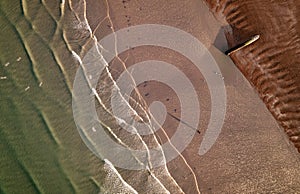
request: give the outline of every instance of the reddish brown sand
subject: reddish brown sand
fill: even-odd
[[[213,12],[217,15],[224,15],[229,24],[234,30],[227,34],[229,42],[233,45],[242,41],[255,34],[260,34],[260,40],[250,46],[230,55],[234,62],[248,80],[255,88],[259,95],[275,118],[282,127],[296,147],[300,154],[300,59],[299,61],[300,53],[300,13],[299,9],[300,5],[300,1],[295,0],[281,1],[264,1],[258,0],[242,1],[223,1],[207,0],[207,2]]]

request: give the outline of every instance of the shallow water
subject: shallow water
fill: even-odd
[[[218,35],[221,26],[209,12],[201,1],[189,1],[183,7],[181,1],[149,1],[143,4],[138,1],[99,1],[63,1],[59,2],[45,1],[38,2],[26,1],[0,1],[0,50],[0,77],[6,77],[0,80],[1,111],[0,124],[1,167],[0,176],[0,192],[7,193],[166,193],[197,193],[200,189],[202,193],[241,192],[296,192],[299,188],[299,162],[285,143],[277,125],[241,75],[226,56],[212,45]],[[114,167],[109,160],[102,160],[93,153],[101,154],[91,142],[86,129],[77,130],[73,116],[72,107],[73,83],[76,71],[80,68],[80,62],[95,43],[95,38],[99,40],[112,32],[112,26],[117,30],[130,26],[146,23],[155,23],[174,26],[192,34],[210,50],[221,69],[222,75],[217,72],[210,72],[218,79],[224,79],[228,97],[227,114],[222,132],[216,143],[206,155],[199,157],[198,149],[207,128],[211,110],[210,95],[204,78],[189,60],[172,51],[160,48],[139,47],[120,54],[120,58],[125,61],[128,69],[136,63],[153,59],[170,62],[186,74],[192,81],[200,98],[201,116],[198,133],[184,152],[178,157],[160,168],[135,171]],[[156,140],[153,135],[146,136],[130,135],[120,127],[115,117],[111,113],[110,101],[111,89],[116,87],[113,82],[124,69],[123,64],[116,60],[109,64],[108,71],[111,75],[103,73],[104,78],[97,83],[97,92],[103,101],[96,101],[98,117],[106,128],[106,132],[116,141],[121,141],[131,148],[154,147],[168,139],[161,129]],[[159,99],[166,104],[166,110],[179,118],[181,112],[179,100],[171,89],[154,82],[138,85],[140,94],[132,92],[133,99],[130,103],[140,115],[136,120],[147,119],[147,115],[143,111],[147,104]],[[169,115],[164,125],[165,132],[171,137],[179,122]],[[220,36],[219,46],[225,48],[225,36]],[[244,21],[239,23],[240,28],[249,29]],[[224,19],[222,14],[217,16],[220,20]],[[241,40],[248,37],[244,35],[240,35]],[[95,37],[91,35],[91,31],[95,31]],[[215,10],[223,10],[222,6]],[[233,15],[238,14],[232,10]]]
[[[1,81],[0,87],[1,99],[1,169],[0,175],[1,189],[2,193],[98,193],[105,173],[101,173],[102,162],[89,152],[74,129],[75,129],[71,107],[71,79],[77,68],[76,63],[71,54],[64,39],[59,3],[50,2],[8,1],[1,1],[0,5],[1,33],[0,37],[1,59],[1,75],[8,77]],[[78,159],[85,158],[85,160]]]

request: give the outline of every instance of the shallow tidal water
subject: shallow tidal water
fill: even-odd
[[[1,0],[0,5],[0,113],[0,145],[1,149],[0,166],[0,193],[178,193],[218,193],[230,191],[234,193],[251,192],[298,192],[300,183],[299,176],[299,160],[285,140],[285,136],[280,131],[276,122],[239,71],[229,59],[213,45],[222,25],[229,25],[224,20],[221,3],[216,7],[210,3],[211,10],[217,14],[215,19],[203,2],[189,1],[181,9],[179,1],[156,1],[144,3],[137,1],[33,1]],[[191,67],[191,62],[176,53],[162,49],[144,48],[137,48],[128,52],[120,53],[120,57],[130,65],[145,59],[159,59],[172,62],[190,78],[197,88],[196,92],[201,98],[200,102],[202,119],[197,135],[183,154],[166,165],[156,169],[137,171],[128,170],[115,167],[109,160],[102,160],[91,151],[93,147],[88,144],[89,139],[84,136],[85,129],[78,130],[73,117],[72,103],[73,83],[76,72],[80,67],[80,61],[94,44],[94,35],[99,40],[112,32],[112,26],[116,30],[144,23],[156,23],[173,26],[191,33],[205,45],[214,56],[221,70],[228,96],[228,107],[224,126],[217,142],[203,158],[198,156],[198,147],[206,130],[210,114],[210,96],[203,76]],[[112,132],[106,131],[110,136],[114,133],[124,142],[131,147],[140,148],[146,144],[150,147],[167,140],[164,134],[159,134],[160,139],[155,141],[154,136],[140,138],[135,135],[129,136],[121,130],[115,118],[104,108],[109,102],[111,93],[105,91],[114,88],[113,81],[125,67],[116,60],[109,65],[112,75],[104,74],[105,79],[99,81],[96,89],[104,103],[96,102],[98,116],[103,124],[112,128]],[[146,101],[131,101],[131,105],[139,112],[142,118],[146,119],[143,109],[146,104],[157,99],[163,99],[169,112],[180,117],[180,109],[178,100],[169,88],[153,83],[148,83],[147,88],[140,84],[139,88]],[[236,7],[232,6],[232,16],[240,28],[248,29],[247,23],[241,13],[235,11]],[[165,126],[167,135],[172,135],[178,123],[169,116]],[[261,60],[268,57],[264,50],[253,50],[254,55]],[[221,36],[219,46],[226,48],[225,36]],[[234,62],[244,58],[240,53],[233,57]],[[257,81],[259,91],[264,90],[265,84]],[[239,67],[248,79],[247,70]],[[133,93],[134,99],[139,100],[139,94]],[[247,38],[248,32],[239,39]],[[213,72],[218,80],[220,74]]]
[[[0,135],[1,141],[0,145],[1,149],[1,166],[0,177],[1,193],[99,193],[104,173],[100,173],[103,165],[87,148],[81,140],[74,124],[71,105],[71,99],[72,77],[78,68],[64,39],[63,28],[65,19],[60,10],[60,2],[48,1],[0,1],[0,20],[1,28],[0,32],[1,64],[1,76],[6,78],[1,80],[0,89],[1,100]]]

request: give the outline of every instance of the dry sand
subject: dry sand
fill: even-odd
[[[299,115],[300,99],[299,81],[300,81],[299,59],[300,47],[299,43],[300,39],[299,9],[300,5],[299,1],[258,1],[254,0],[248,1],[208,1],[207,2],[216,15],[224,15],[233,30],[227,34],[229,41],[232,45],[242,41],[255,34],[260,34],[260,40],[248,47],[231,55],[232,59],[251,84],[253,85],[261,98],[280,125],[288,135],[290,140],[300,152],[300,119]]]

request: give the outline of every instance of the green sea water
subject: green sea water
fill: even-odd
[[[74,123],[72,112],[72,80],[78,66],[73,57],[67,43],[65,29],[68,23],[68,16],[62,17],[59,1],[34,1],[0,0],[0,7],[0,119],[0,193],[99,193],[104,176],[102,170],[103,162],[89,151],[81,139]],[[74,47],[80,43],[74,42]]]

